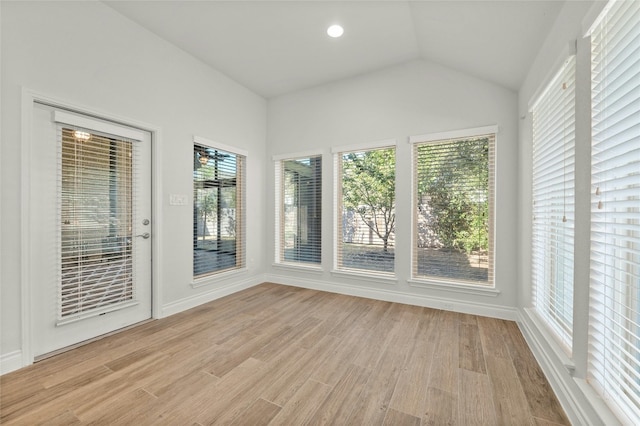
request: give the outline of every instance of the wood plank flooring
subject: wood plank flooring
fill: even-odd
[[[113,425],[207,425],[211,424],[250,425],[564,425],[570,424],[518,329],[513,322],[266,283],[185,312],[136,327],[55,356],[0,378],[0,423],[24,425]]]

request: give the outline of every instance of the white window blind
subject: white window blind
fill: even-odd
[[[609,4],[592,31],[592,177],[590,310],[589,381],[625,423],[640,424],[640,1],[617,1]]]
[[[383,147],[374,149],[343,152],[337,152],[334,156],[335,162],[334,166],[336,187],[337,226],[336,245],[336,270],[365,271],[369,273],[389,275],[394,274],[395,208],[395,147]]]
[[[322,207],[322,159],[320,155],[291,159],[276,160],[276,235],[276,262],[318,265],[321,261],[321,240],[322,224],[321,219]]]
[[[532,298],[534,309],[562,343],[567,353],[571,352],[573,326],[573,281],[574,221],[575,119],[575,56],[570,56],[532,108],[533,122],[532,235]]]
[[[193,265],[194,277],[199,277],[245,266],[245,219],[245,185],[244,181],[245,165],[245,156],[197,143],[194,146],[194,169],[193,173],[194,185],[193,228]]]
[[[136,219],[135,169],[139,156],[136,142],[125,138],[105,136],[86,129],[60,124],[58,128],[58,151],[60,160],[58,168],[59,214],[58,244],[60,265],[58,321],[65,322],[120,308],[135,302],[133,255],[137,244],[132,234],[132,225]]]
[[[493,219],[494,155],[495,133],[459,138],[421,142],[416,140],[413,148],[414,174],[414,198],[415,202],[413,260],[413,277],[433,279],[457,283],[493,286]]]

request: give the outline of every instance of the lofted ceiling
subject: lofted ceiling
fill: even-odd
[[[562,6],[563,1],[513,0],[493,1],[301,1],[166,1],[104,1],[112,8],[260,95],[267,98],[419,59],[429,60],[514,90],[518,89]],[[335,40],[327,36],[326,28],[336,22],[345,28],[344,36]]]

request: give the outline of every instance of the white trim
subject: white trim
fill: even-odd
[[[23,101],[27,96],[32,102],[36,102],[53,108],[57,108],[72,113],[77,113],[99,120],[105,120],[116,125],[120,125],[137,129],[143,131],[153,133],[161,129],[160,127],[149,123],[138,120],[134,120],[127,117],[122,116],[81,104],[56,96],[51,96],[22,86]]]
[[[338,233],[340,229],[339,219],[338,206],[340,205],[340,201],[338,200],[340,191],[339,184],[339,170],[340,166],[339,161],[340,158],[339,153],[332,153],[332,185],[333,189],[332,196],[333,200],[332,204],[333,206],[332,210],[333,222],[331,243],[333,248],[332,253],[332,261],[331,265],[334,270],[338,268],[338,254],[339,238]]]
[[[388,140],[383,140],[371,142],[348,145],[332,147],[331,150],[332,154],[336,154],[340,153],[360,151],[365,151],[378,149],[395,147],[397,144],[397,139],[386,139]]]
[[[273,212],[275,221],[273,225],[274,233],[273,261],[276,263],[280,262],[280,244],[282,244],[282,235],[280,235],[283,227],[281,223],[280,215],[282,214],[282,210],[284,197],[283,198],[282,167],[282,161],[277,160],[273,162],[273,198],[275,202]],[[322,253],[322,246],[320,250]]]
[[[495,288],[495,275],[497,268],[497,225],[497,196],[498,133],[500,128],[496,125],[489,126],[417,136],[412,136],[408,139],[411,146],[410,185],[412,201],[411,237],[410,241],[411,247],[411,258],[413,263],[415,252],[417,233],[417,203],[417,165],[415,146],[420,143],[430,142],[493,134],[493,173],[489,175],[490,183],[494,183],[490,189],[493,195],[491,209],[493,222],[490,227],[493,235],[489,235],[493,243],[492,252],[490,256],[493,263],[493,280],[490,286],[485,287],[466,284],[458,284],[454,282],[445,280],[416,278],[413,264],[411,268],[411,277],[407,281],[410,286],[441,290],[457,288],[459,293],[466,293],[468,288],[474,294],[486,295],[493,292],[496,297],[501,292]],[[437,139],[430,140],[431,136]],[[443,135],[446,139],[440,139]]]
[[[286,154],[278,154],[272,156],[272,161],[290,160],[294,160],[307,157],[322,157],[323,153],[322,151],[305,151],[301,152]]]
[[[32,365],[34,358],[32,352],[32,319],[31,276],[31,247],[30,243],[31,237],[30,209],[31,165],[29,160],[31,156],[31,135],[33,106],[36,96],[23,88],[22,92],[21,131],[21,189],[20,193],[21,207],[21,313],[22,366]]]
[[[590,37],[595,29],[600,23],[608,13],[611,8],[617,0],[610,0],[604,4],[601,2],[595,2],[591,7],[583,19],[582,23],[583,37]]]
[[[409,254],[410,264],[409,279],[407,280],[411,286],[410,282],[413,278],[415,271],[414,258],[416,254],[415,249],[418,240],[417,223],[418,200],[417,193],[417,173],[418,167],[416,159],[416,153],[415,144],[410,147],[410,179],[411,203],[410,205],[411,211],[410,230],[411,228]]]
[[[411,287],[423,288],[448,291],[466,294],[496,297],[502,292],[494,287],[451,282],[447,281],[428,280],[412,278],[407,280],[407,281]]]
[[[283,262],[275,262],[271,265],[274,267],[279,268],[286,270],[301,271],[319,274],[323,273],[324,269],[320,266],[307,265],[303,264],[298,264]]]
[[[58,110],[53,110],[53,121],[81,128],[94,130],[99,132],[126,138],[135,140],[142,141],[144,137],[144,133],[133,128],[119,126],[115,124],[81,116]]]
[[[340,169],[341,153],[360,151],[367,151],[379,149],[391,148],[396,149],[397,143],[397,139],[388,139],[373,142],[335,147],[332,148],[333,162],[333,239],[333,260],[331,273],[335,275],[338,274],[346,275],[356,279],[375,280],[383,282],[393,281],[398,282],[394,271],[392,276],[387,277],[377,274],[364,271],[347,270],[338,268],[338,256],[340,241],[338,234],[340,217],[339,219],[338,207],[343,201],[338,199],[338,195],[341,191],[338,185]]]
[[[536,336],[531,327],[530,318],[527,312],[522,311],[518,322],[519,328],[524,337],[536,360],[539,364],[565,412],[569,418],[572,424],[599,424],[589,421],[589,415],[582,410],[567,385],[567,381],[562,378],[566,377],[568,372],[561,362],[553,362],[553,358],[544,348],[540,341]]]
[[[322,267],[316,265],[293,262],[282,261],[283,253],[281,249],[283,229],[282,228],[284,219],[281,216],[283,210],[284,198],[283,161],[293,161],[306,158],[320,158],[321,162],[321,168],[324,161],[323,155],[321,151],[306,151],[289,154],[272,155],[272,159],[274,163],[274,201],[275,199],[274,214],[275,220],[274,227],[275,231],[274,252],[274,261],[273,266],[300,269],[310,271],[322,271]],[[322,241],[320,241],[320,251],[322,248]]]
[[[595,410],[598,415],[598,422],[594,421],[590,424],[596,424],[598,423],[604,425],[616,425],[621,424],[620,417],[616,415],[590,384],[585,379],[573,379],[579,388],[591,407]]]
[[[31,135],[33,107],[34,103],[39,103],[53,107],[124,125],[151,133],[152,171],[152,188],[156,196],[151,199],[153,237],[151,275],[152,279],[151,314],[152,318],[160,318],[160,302],[162,298],[162,277],[159,270],[161,250],[160,241],[162,237],[162,230],[159,226],[162,208],[161,168],[159,162],[161,158],[160,141],[161,128],[151,124],[110,113],[56,97],[51,96],[22,87],[21,122],[21,199],[20,203],[21,215],[21,265],[21,338],[22,349],[21,354],[22,360],[21,367],[31,365],[34,360],[32,344],[33,332],[32,316],[31,253],[31,207],[30,203],[31,173],[32,162],[29,161],[32,147]]]
[[[569,60],[576,55],[577,47],[577,40],[573,40],[567,44],[558,58],[550,69],[551,70],[543,80],[541,84],[531,97],[528,103],[528,112],[532,112],[544,95],[551,89],[552,85],[557,79],[561,77]]]
[[[217,273],[213,273],[193,279],[190,285],[193,288],[197,288],[204,287],[209,285],[216,284],[222,279],[226,279],[238,275],[245,274],[249,271],[247,267],[242,267],[240,268],[234,268],[229,270],[225,270]]]
[[[22,368],[23,364],[22,359],[23,357],[21,349],[4,354],[0,355],[0,375],[2,375]]]
[[[152,242],[152,269],[151,273],[152,285],[152,318],[162,318],[161,309],[163,297],[163,275],[160,271],[160,260],[164,259],[162,250],[163,244],[164,228],[160,226],[163,222],[163,190],[162,143],[162,133],[161,129],[156,127],[151,131],[151,151],[152,157],[151,162],[152,184],[152,220],[151,224]]]
[[[546,343],[551,349],[555,358],[559,360],[566,366],[568,370],[573,371],[575,368],[575,364],[563,346],[562,342],[559,341],[559,338],[539,315],[534,308],[523,308],[523,310],[527,315],[530,322],[539,330],[544,330],[546,335],[552,336],[550,337],[552,338],[546,339]]]
[[[500,131],[498,125],[489,125],[480,127],[465,129],[418,135],[409,136],[409,143],[413,144],[420,143],[439,141],[457,139],[480,136],[490,134],[496,134]]]
[[[544,328],[539,328],[529,311],[523,309],[519,311],[518,325],[529,347],[544,373],[559,401],[572,424],[587,425],[619,425],[620,421],[607,406],[602,399],[598,397],[593,389],[584,379],[571,377],[573,370],[572,365],[565,364],[566,356],[558,358],[558,353],[550,348],[549,342],[554,340]]]
[[[376,273],[372,271],[370,272],[363,270],[333,269],[335,270],[331,270],[331,274],[335,276],[342,276],[346,277],[350,279],[354,279],[368,282],[375,281],[386,284],[396,284],[398,281],[397,275],[393,274]]]
[[[193,138],[193,142],[201,145],[205,145],[212,148],[221,150],[246,157],[248,156],[248,151],[235,147],[217,142],[208,139],[200,136],[194,135]]]
[[[274,190],[274,216],[275,220],[274,227],[274,262],[276,263],[280,262],[282,254],[280,249],[282,241],[281,233],[283,226],[281,223],[281,217],[283,204],[283,184],[282,179],[283,169],[282,162],[278,160],[274,161],[274,182],[273,186]]]
[[[516,308],[478,302],[462,301],[457,299],[409,293],[387,288],[377,289],[333,282],[329,282],[297,277],[291,277],[273,274],[266,274],[265,278],[267,282],[317,290],[366,298],[444,310],[514,321],[518,318],[518,312]]]
[[[165,317],[176,314],[212,301],[226,296],[251,287],[255,286],[264,282],[263,275],[257,275],[241,281],[236,281],[216,288],[212,290],[171,302],[162,306],[162,316]]]

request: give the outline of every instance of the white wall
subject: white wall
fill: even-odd
[[[590,117],[590,40],[583,36],[606,2],[569,2],[565,3],[551,31],[547,37],[518,94],[519,113],[522,118],[520,122],[519,177],[519,192],[518,255],[519,270],[518,281],[520,288],[518,304],[520,308],[520,325],[527,340],[570,418],[574,424],[619,424],[617,420],[594,393],[586,382],[587,366],[588,303],[590,228],[590,146],[591,142]],[[553,336],[530,309],[531,305],[531,223],[532,123],[529,105],[558,70],[570,53],[569,46],[574,46],[576,57],[576,213],[575,221],[573,351],[570,358],[560,348]]]
[[[26,88],[71,103],[160,127],[160,139],[154,148],[161,154],[160,172],[162,176],[159,203],[161,216],[157,236],[162,242],[160,258],[154,259],[162,287],[161,311],[165,314],[175,312],[221,294],[220,289],[238,282],[248,284],[261,282],[264,268],[262,242],[266,238],[261,211],[264,204],[263,185],[265,157],[266,107],[265,100],[120,15],[100,2],[1,2],[2,101],[1,106],[2,165],[2,205],[1,238],[2,266],[0,354],[4,358],[21,350],[21,225],[28,212],[21,212],[21,89]],[[248,272],[195,289],[191,287],[192,206],[168,206],[169,194],[186,194],[192,201],[192,138],[194,134],[248,151],[247,238]]]
[[[274,163],[269,161],[265,186],[267,213],[267,278],[273,281],[455,310],[509,317],[517,301],[516,235],[517,213],[517,95],[512,91],[429,62],[416,61],[377,72],[278,97],[268,101],[267,156],[321,149],[323,155],[323,243],[322,273],[307,273],[270,265],[274,258]],[[406,280],[410,278],[411,230],[411,147],[407,140],[410,135],[464,129],[497,124],[500,130],[497,137],[496,284],[499,295],[482,293],[465,294],[444,289],[427,289],[410,286]],[[333,196],[331,147],[384,140],[397,139],[396,266],[397,284],[341,276],[331,273],[333,254]]]

